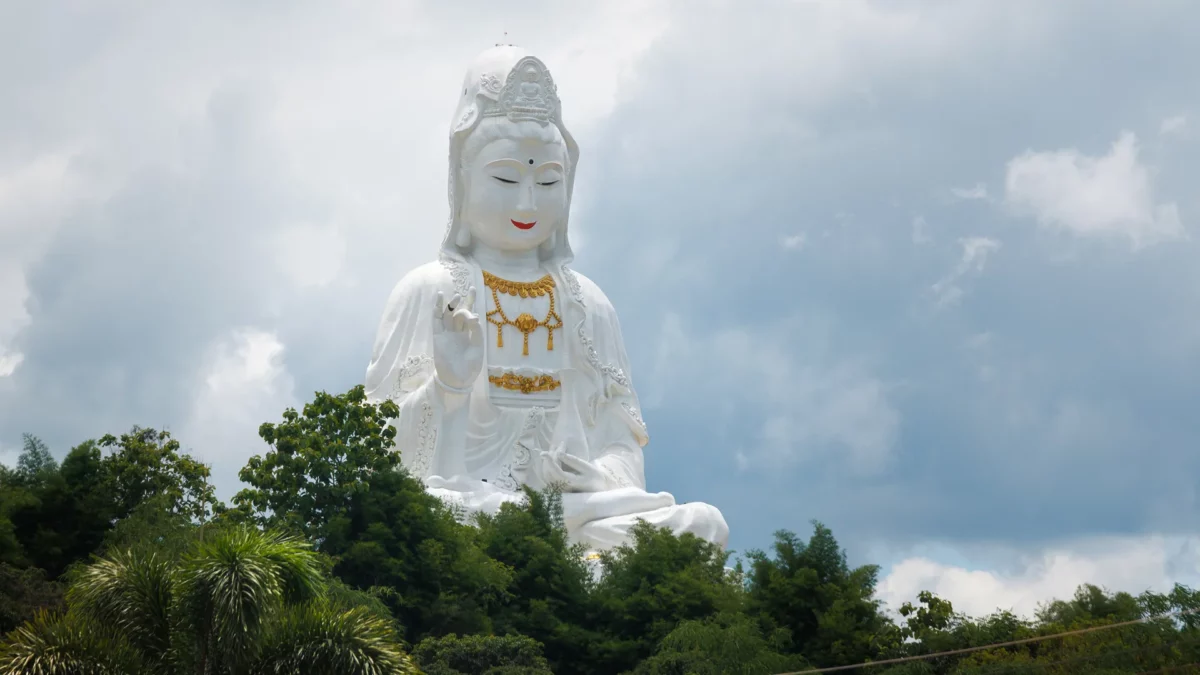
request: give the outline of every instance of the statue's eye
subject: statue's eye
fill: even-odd
[[[546,186],[551,186],[556,184],[560,181],[558,180],[550,180],[552,181],[539,182],[539,185]]]
[[[518,181],[508,179],[497,176],[493,176],[496,180],[506,184],[516,184]]]

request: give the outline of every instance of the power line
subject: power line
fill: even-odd
[[[935,653],[894,658],[849,665],[836,666],[783,673],[778,675],[811,675],[887,665],[893,665],[945,656],[959,655],[999,648],[1027,644],[1144,623],[1151,621],[1200,613],[1200,607],[1141,618],[1134,620],[1061,632],[1053,634],[972,647],[962,648]]]

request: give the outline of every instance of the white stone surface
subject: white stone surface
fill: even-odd
[[[544,63],[519,48],[501,45],[481,53],[467,73],[451,128],[449,186],[450,216],[439,259],[404,275],[387,301],[365,379],[371,401],[394,400],[400,408],[396,442],[405,468],[424,481],[429,492],[464,508],[464,513],[495,512],[504,502],[523,500],[522,485],[540,489],[555,483],[563,489],[564,520],[573,540],[599,551],[627,542],[629,529],[640,519],[679,533],[689,532],[725,547],[729,530],[719,510],[705,503],[678,504],[670,493],[646,491],[642,452],[649,439],[629,373],[629,365],[614,306],[594,283],[571,269],[568,219],[579,148],[563,123],[555,85]],[[507,375],[557,385],[527,392],[499,386],[492,380]],[[541,284],[537,293],[504,293],[499,282],[485,283],[485,273],[508,282]],[[542,325],[516,328],[522,314]]]

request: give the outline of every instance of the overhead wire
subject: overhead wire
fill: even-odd
[[[961,655],[994,649],[1040,642],[1145,623],[1157,620],[1180,617],[1200,613],[1200,607],[1145,617],[1133,620],[1078,629],[1045,635],[977,646],[961,648],[934,653],[893,658],[848,665],[834,666],[781,673],[777,675],[813,675],[913,662],[948,656]]]

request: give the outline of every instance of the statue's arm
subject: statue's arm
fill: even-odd
[[[398,283],[388,300],[380,322],[365,380],[365,389],[369,401],[393,400],[401,412],[393,424],[397,428],[396,446],[405,467],[416,477],[424,478],[430,475],[452,475],[456,467],[442,466],[445,453],[437,451],[442,447],[451,447],[457,434],[464,426],[461,419],[465,414],[469,394],[449,389],[435,377],[433,350],[432,304],[437,293],[448,280],[440,277],[441,268],[426,266],[411,273]]]
[[[596,285],[580,275],[580,280],[586,303],[593,312],[592,338],[600,364],[607,373],[601,373],[604,379],[591,433],[592,462],[606,474],[612,487],[637,487],[645,490],[645,477],[643,448],[649,440],[630,374],[630,365],[616,312],[609,300]]]

